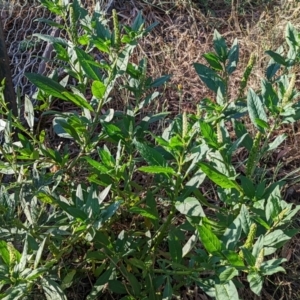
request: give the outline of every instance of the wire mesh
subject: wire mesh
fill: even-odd
[[[21,95],[27,95],[31,97],[35,91],[33,86],[27,79],[24,74],[27,73],[38,73],[46,75],[50,73],[54,68],[54,64],[47,55],[51,55],[52,48],[47,42],[39,40],[38,38],[33,36],[36,33],[50,35],[61,36],[60,32],[56,29],[51,28],[48,24],[37,22],[38,18],[43,18],[55,21],[56,16],[52,14],[37,0],[10,0],[9,2],[5,0],[0,0],[0,15],[2,20],[4,32],[6,39],[6,45],[10,62],[11,69],[14,87],[19,89]],[[101,8],[105,11],[112,6],[114,0],[82,0],[83,5],[88,7],[92,10],[95,5],[96,1],[99,2]]]
[[[39,67],[47,43],[39,40],[32,35],[36,33],[47,34],[51,34],[52,29],[47,24],[36,22],[36,19],[43,18],[53,19],[54,16],[36,0],[19,0],[7,2],[2,0],[0,0],[0,11],[1,15],[8,54],[10,61],[13,82],[15,89],[19,88],[21,95],[32,95],[33,91],[33,88],[24,75],[27,72],[38,72]],[[51,69],[51,65],[48,65],[49,69]]]

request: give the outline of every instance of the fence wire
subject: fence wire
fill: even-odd
[[[12,0],[8,2],[5,0],[0,0],[0,14],[3,24],[4,34],[6,38],[6,45],[10,61],[13,83],[16,90],[19,89],[21,95],[27,95],[31,97],[34,92],[34,87],[30,84],[25,76],[25,72],[34,73],[38,73],[46,75],[50,74],[54,67],[54,63],[50,61],[48,56],[52,49],[51,46],[44,41],[38,40],[38,38],[33,36],[36,33],[50,35],[60,36],[60,32],[56,29],[51,28],[48,24],[37,22],[38,18],[43,18],[55,21],[55,15],[51,14],[46,8],[42,6],[38,0]],[[92,9],[96,2],[99,1],[100,6],[104,11],[111,6],[114,0],[96,0],[88,1],[82,0],[83,5]]]

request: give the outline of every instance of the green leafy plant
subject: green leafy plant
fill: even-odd
[[[50,24],[66,31],[65,39],[42,35],[35,36],[52,43],[56,54],[55,61],[63,73],[53,72],[49,77],[33,74],[26,75],[38,88],[36,95],[37,108],[26,96],[24,102],[24,117],[13,115],[0,94],[1,116],[0,129],[2,133],[0,172],[7,182],[1,186],[0,201],[0,290],[2,299],[19,299],[37,291],[47,298],[67,299],[69,290],[82,280],[89,277],[90,287],[83,297],[87,299],[96,299],[110,293],[121,299],[170,299],[180,295],[181,287],[196,285],[209,296],[218,299],[239,299],[238,287],[249,286],[253,293],[260,295],[266,277],[283,271],[284,258],[277,258],[274,254],[299,231],[290,226],[300,207],[286,202],[281,195],[284,182],[264,175],[264,163],[270,153],[280,146],[287,137],[283,134],[273,137],[282,124],[296,122],[300,117],[293,69],[298,63],[300,41],[299,34],[290,23],[286,28],[287,55],[283,47],[275,52],[267,51],[271,59],[258,92],[246,87],[256,58],[252,55],[242,78],[236,99],[230,99],[230,78],[238,65],[239,47],[236,39],[229,49],[224,38],[215,30],[214,37],[214,51],[203,55],[209,66],[195,62],[195,69],[203,83],[214,93],[215,99],[203,98],[197,113],[183,112],[171,118],[168,112],[152,113],[147,107],[159,99],[157,88],[170,79],[167,75],[157,79],[147,77],[147,59],[134,63],[131,58],[139,39],[145,36],[155,24],[145,29],[142,14],[138,14],[131,26],[120,26],[117,12],[113,12],[112,31],[98,6],[93,14],[89,14],[77,1],[67,4],[48,0],[41,2],[62,19],[61,23]],[[46,120],[64,146],[52,145],[42,120]],[[122,109],[115,110],[114,93],[123,89],[125,97]],[[72,109],[67,112],[52,108],[53,100],[70,105]],[[237,162],[234,158],[238,150],[247,153],[246,159]],[[155,129],[162,119],[166,125],[161,132]],[[241,119],[248,116],[252,125],[246,127]]]

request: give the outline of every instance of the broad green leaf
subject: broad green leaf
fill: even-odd
[[[247,279],[250,285],[250,289],[257,295],[259,296],[261,292],[263,284],[263,280],[262,276],[261,276],[257,273],[253,273],[255,272],[248,274]]]
[[[283,142],[287,137],[287,134],[281,134],[277,136],[274,141],[269,144],[267,150],[267,151],[271,151],[277,149]]]
[[[141,291],[141,286],[139,282],[135,276],[131,273],[128,272],[126,276],[128,280],[133,293],[133,297],[134,295],[136,299],[138,299]]]
[[[46,242],[48,238],[49,237],[45,237],[42,242],[39,246],[39,248],[36,254],[34,265],[34,269],[36,269],[38,266],[42,257],[42,256]]]
[[[170,280],[171,282],[169,275],[166,280],[165,288],[164,288],[162,300],[171,300],[173,295],[173,291],[172,286]]]
[[[212,146],[216,149],[220,148],[219,147],[217,136],[213,127],[208,123],[204,121],[200,121],[199,120],[201,133],[207,144]]]
[[[196,198],[192,197],[188,197],[181,202],[182,201],[177,201],[175,204],[176,209],[181,213],[185,215],[199,217],[199,216],[204,217],[205,217],[205,214],[202,207],[200,203]]]
[[[61,286],[62,290],[64,290],[68,288],[74,283],[73,280],[73,279],[76,274],[76,270],[72,270],[70,271],[69,271],[63,279],[62,282]]]
[[[276,73],[280,68],[281,67],[280,64],[274,63],[270,63],[267,68],[266,72],[266,76],[268,80],[272,80],[273,76],[275,76]]]
[[[42,277],[41,282],[42,282],[41,286],[43,290],[47,300],[67,300],[67,298],[60,286],[56,282],[52,280],[47,277]]]
[[[156,166],[164,166],[166,165],[166,161],[162,155],[156,150],[143,143],[136,141],[134,141],[134,143],[136,147],[140,154],[149,165]],[[175,172],[172,168],[172,173]]]
[[[154,80],[150,85],[151,88],[156,88],[162,85],[171,78],[171,75],[166,75],[164,76],[163,76]]]
[[[247,236],[250,230],[251,222],[250,214],[248,209],[246,205],[242,204],[240,211],[239,217],[240,216],[241,224],[243,231]]]
[[[232,281],[229,281],[229,282],[221,284],[217,284],[215,285],[216,293],[216,300],[239,300],[238,292],[237,291],[236,287]]]
[[[249,266],[254,267],[256,262],[256,257],[254,257],[254,256],[247,248],[241,247],[241,248],[243,255],[244,258],[246,262]]]
[[[63,100],[68,100],[68,99],[63,93],[68,91],[64,88],[64,87],[52,79],[48,77],[38,74],[30,73],[26,73],[25,75],[29,80],[31,82],[44,92],[48,94]]]
[[[107,207],[106,208],[102,213],[101,216],[102,217],[104,222],[106,221],[114,215],[117,211],[122,203],[122,201],[115,201],[117,202],[113,203]]]
[[[214,48],[221,62],[225,63],[228,57],[228,50],[225,39],[223,38],[217,30],[214,30],[214,34],[213,39]]]
[[[175,228],[174,230],[170,230],[168,236],[168,246],[170,255],[173,262],[180,263],[182,259],[182,248],[180,240]]]
[[[271,83],[268,81],[264,79],[262,79],[261,84],[262,90],[262,94],[263,100],[265,104],[268,109],[269,110],[274,113],[278,113],[278,104],[279,100],[278,96]]]
[[[286,230],[284,231],[280,229],[278,229],[264,236],[264,242],[263,244],[266,248],[265,255],[268,255],[274,253],[274,250],[278,249],[281,247],[296,234],[297,234],[297,230]],[[268,251],[268,248],[272,248],[270,249]]]
[[[229,250],[223,250],[222,253],[226,258],[227,259],[229,264],[234,267],[243,267],[244,265],[244,263],[241,257],[235,251]],[[255,264],[255,259],[254,262]]]
[[[253,200],[255,196],[255,192],[256,190],[252,180],[245,176],[240,176],[239,178],[241,182],[241,186],[243,190],[245,195],[251,199],[249,200]]]
[[[254,90],[250,88],[247,97],[247,107],[248,105],[249,116],[253,124],[259,129],[261,129],[259,125],[257,124],[256,119],[259,119],[263,121],[268,122],[267,116],[264,109],[263,105],[260,99],[254,91]]]
[[[219,59],[217,55],[211,52],[210,52],[203,54],[203,56],[212,68],[218,71],[223,71],[223,68],[220,62],[219,63]]]
[[[239,273],[237,269],[233,267],[226,267],[224,271],[222,271],[219,275],[219,281],[220,279],[221,283],[225,283],[229,281],[235,277],[236,275],[237,277]]]
[[[297,49],[300,45],[300,41],[299,34],[293,25],[289,22],[288,22],[287,26],[286,24],[285,35],[286,41],[290,48],[295,49]]]
[[[93,300],[98,298],[98,296],[106,286],[113,273],[113,269],[114,268],[110,267],[97,279],[92,288],[92,289],[88,295],[87,294],[86,300]]]
[[[94,160],[90,157],[84,157],[85,160],[93,167],[101,173],[104,174],[108,173],[111,170],[108,167],[103,164],[98,162]]]
[[[75,141],[80,143],[81,140],[77,132],[74,128],[74,127],[67,123],[66,118],[59,117],[55,117],[53,120],[53,128],[55,133],[59,136],[65,138],[70,138],[75,140]]]
[[[226,68],[227,73],[230,75],[236,70],[238,64],[239,58],[239,47],[237,39],[235,37],[235,39],[230,50],[228,54],[228,62]]]
[[[101,81],[97,80],[95,81],[93,81],[92,86],[92,90],[93,96],[94,96],[99,99],[102,99],[105,94],[106,90],[106,86]]]
[[[220,255],[220,252],[222,248],[222,246],[221,242],[218,238],[211,230],[206,227],[202,225],[198,225],[197,228],[201,241],[204,247],[207,251],[208,253],[213,254]]]
[[[30,99],[26,94],[25,96],[24,114],[25,120],[26,118],[27,123],[31,130],[33,129],[34,123],[34,110],[33,105]]]
[[[221,187],[224,188],[228,189],[233,188],[239,191],[241,191],[241,187],[233,180],[229,178],[225,175],[221,173],[216,169],[210,165],[206,163],[202,162],[198,163],[198,164],[201,169],[207,176],[210,179],[215,183]]]
[[[197,234],[193,234],[186,243],[183,247],[182,250],[182,257],[184,257],[193,249],[196,244],[198,240],[198,238]]]
[[[138,170],[142,171],[146,173],[155,174],[159,174],[174,175],[177,173],[171,167],[153,166],[143,166],[145,167],[140,167]]]
[[[0,255],[4,263],[8,266],[10,265],[10,255],[7,244],[4,240],[0,240]]]
[[[68,92],[62,92],[63,96],[64,96],[70,101],[80,108],[85,108],[91,111],[93,111],[93,110],[92,106],[88,103],[86,99],[79,95],[74,93]]]
[[[285,273],[285,269],[279,265],[287,261],[285,258],[281,258],[279,259],[273,259],[266,261],[265,261],[261,264],[260,271],[265,276],[274,274],[278,272],[282,272]]]
[[[158,219],[157,216],[153,215],[149,209],[137,207],[135,206],[129,209],[130,212],[135,213],[147,218],[155,220]]]
[[[1,294],[1,300],[14,300],[23,299],[25,294],[26,294],[28,287],[27,283],[18,283],[18,284],[7,289],[4,294]],[[59,300],[61,299],[57,298],[55,298]]]
[[[111,292],[118,294],[127,294],[128,292],[126,287],[124,283],[118,280],[110,280],[108,284],[108,287]]]
[[[224,93],[225,89],[225,84],[223,79],[213,70],[209,68],[202,64],[198,63],[194,63],[194,66],[197,73],[206,86],[214,92],[217,93],[217,92],[220,87],[221,92]]]
[[[222,241],[224,245],[225,245],[227,250],[234,250],[237,243],[239,242],[242,230],[240,216],[237,216],[234,221],[226,230],[222,238]]]
[[[281,65],[286,66],[287,64],[287,63],[283,56],[280,55],[280,54],[270,50],[264,52],[269,55],[275,62]]]
[[[68,42],[64,39],[63,38],[55,37],[51,35],[48,35],[36,33],[34,34],[33,35],[33,36],[38,38],[44,41],[48,42],[52,44],[56,44],[56,43],[61,45],[64,46],[68,46]]]
[[[101,80],[102,75],[101,77],[100,69],[93,65],[94,59],[88,54],[83,50],[77,47],[75,47],[75,51],[77,55],[78,61],[82,68],[88,78],[95,80]]]

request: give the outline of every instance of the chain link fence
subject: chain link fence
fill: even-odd
[[[59,30],[48,25],[37,21],[38,18],[43,18],[55,21],[55,15],[51,14],[46,8],[42,6],[38,0],[0,0],[0,14],[6,39],[5,41],[10,62],[13,84],[16,90],[19,89],[21,95],[27,95],[31,97],[34,92],[34,87],[28,81],[24,74],[27,72],[37,73],[46,75],[50,73],[54,67],[53,62],[50,61],[52,49],[51,45],[33,36],[36,33],[49,35],[60,36]],[[88,1],[82,0],[83,5],[93,9],[94,5],[98,1],[104,12],[113,4],[114,0],[103,0]]]

